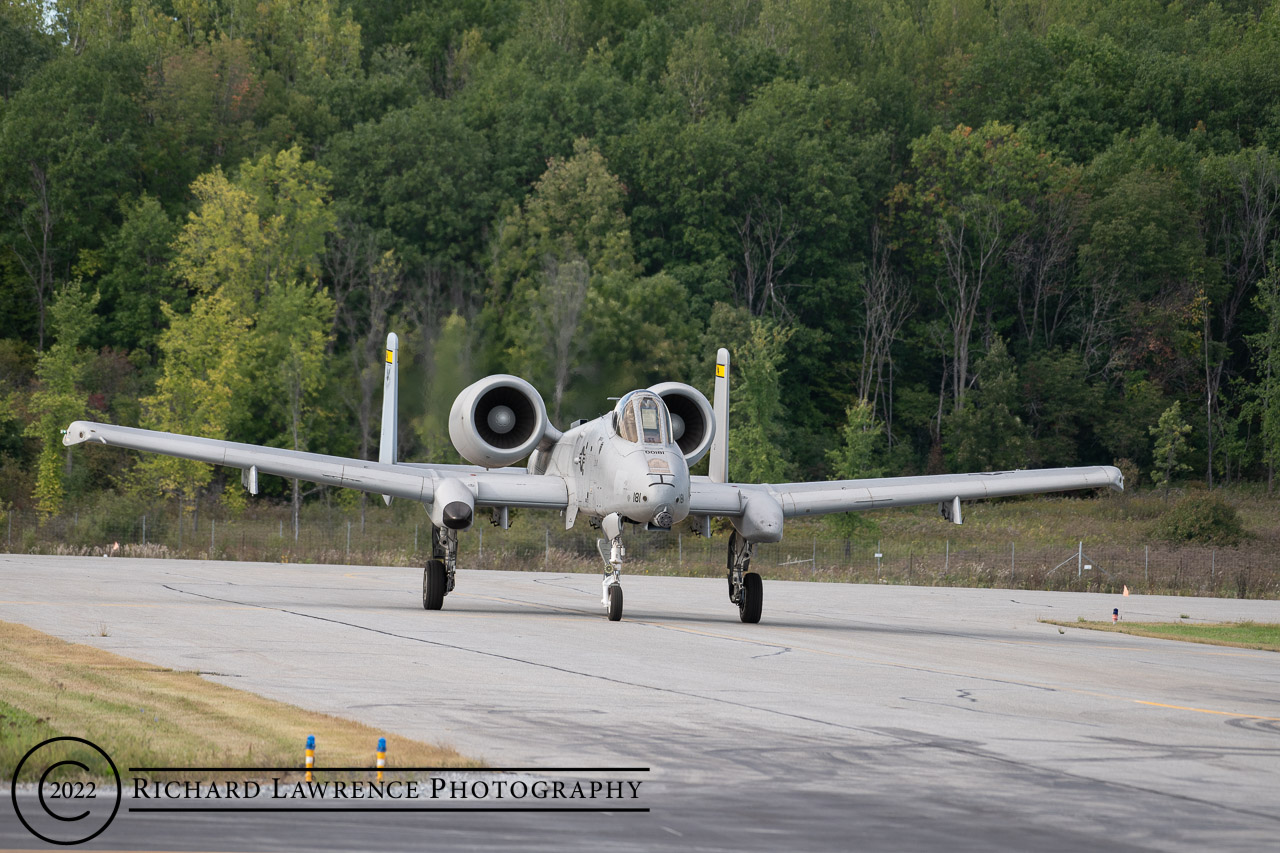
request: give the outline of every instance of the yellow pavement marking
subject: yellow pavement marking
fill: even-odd
[[[1213,715],[1227,716],[1237,718],[1262,720],[1267,721],[1280,722],[1280,718],[1223,711],[1160,703],[1142,700],[1132,699],[1131,701],[1138,704],[1170,709],[1188,711]]]

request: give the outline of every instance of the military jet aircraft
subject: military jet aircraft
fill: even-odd
[[[593,420],[579,421],[563,432],[550,423],[542,397],[528,381],[512,375],[491,375],[463,389],[450,408],[449,433],[456,450],[472,465],[402,463],[397,460],[398,340],[393,332],[387,339],[379,461],[375,462],[82,421],[72,422],[63,439],[67,446],[89,442],[141,450],[241,469],[243,486],[256,495],[260,474],[276,475],[421,502],[428,508],[432,526],[432,554],[424,569],[423,607],[437,611],[455,584],[459,531],[470,528],[483,508],[505,529],[511,507],[560,510],[569,529],[581,514],[602,529],[601,553],[605,560],[601,603],[612,622],[622,618],[623,533],[627,524],[660,531],[691,518],[695,531],[710,536],[712,517],[730,520],[727,566],[729,596],[744,623],[759,622],[764,598],[760,574],[749,569],[756,544],[780,541],[787,517],[936,503],[948,521],[962,523],[961,501],[1003,496],[1105,487],[1123,489],[1122,472],[1109,466],[773,484],[732,483],[728,474],[729,352],[718,350],[712,404],[696,389],[680,382],[666,382],[622,395],[611,412]],[[710,453],[708,476],[690,476],[689,469]],[[527,458],[526,468],[510,467]]]

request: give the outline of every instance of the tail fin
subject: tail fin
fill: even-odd
[[[398,395],[398,338],[395,333],[389,333],[386,344],[382,417],[379,450],[379,463],[392,464],[398,461],[397,429]],[[390,506],[391,496],[384,495],[384,501]]]
[[[715,431],[709,454],[709,477],[712,482],[723,483],[728,482],[728,450],[729,382],[730,356],[727,349],[721,348],[717,351],[716,370],[713,393],[713,408],[715,424]]]

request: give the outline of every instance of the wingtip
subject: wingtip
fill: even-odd
[[[75,421],[64,431],[62,441],[64,445],[70,447],[92,439],[93,435],[93,431],[91,426],[88,422],[80,421]]]

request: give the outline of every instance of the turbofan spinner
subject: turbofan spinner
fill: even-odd
[[[509,466],[528,456],[541,445],[545,447],[554,443],[562,434],[549,422],[543,398],[529,382],[513,375],[494,375],[481,380],[464,389],[455,400],[450,413],[449,432],[453,444],[462,457],[473,464],[489,468]]]
[[[706,455],[714,438],[715,428],[713,409],[705,396],[692,386],[677,382],[666,382],[648,388],[661,397],[669,412],[673,437],[691,468]]]

